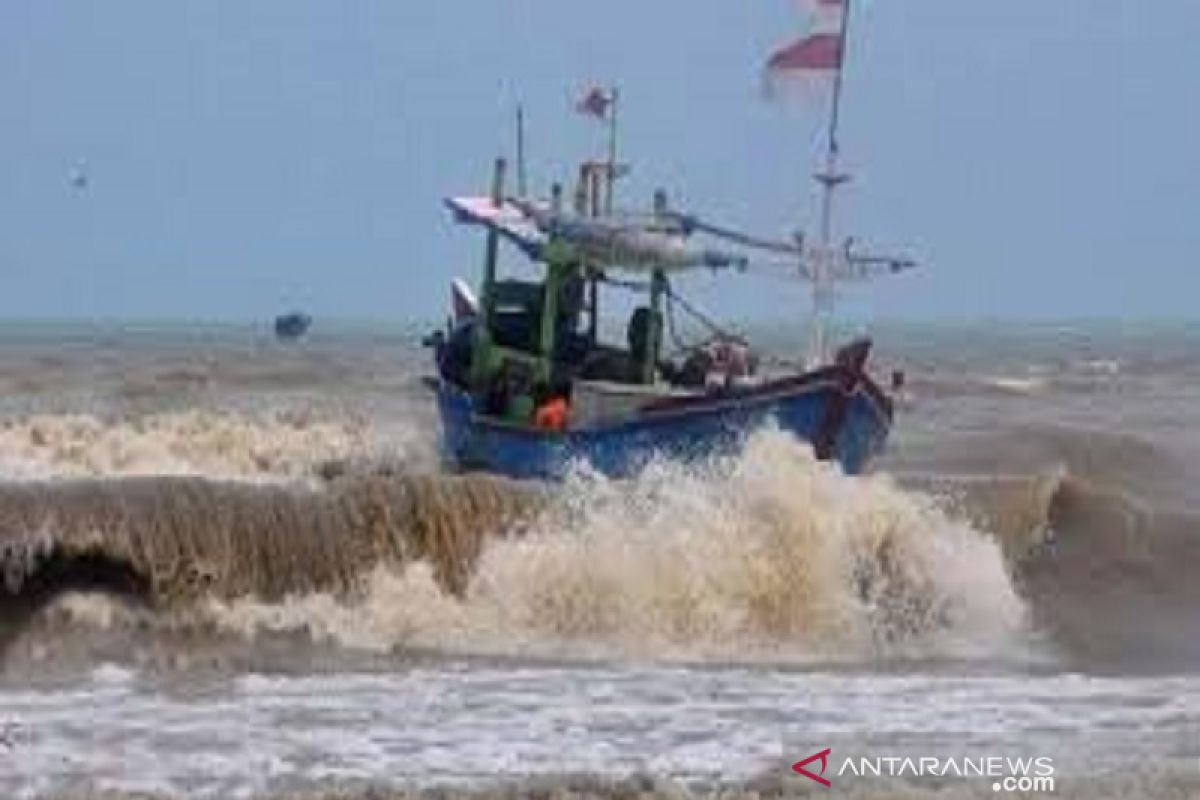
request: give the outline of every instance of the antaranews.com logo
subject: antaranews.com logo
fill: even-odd
[[[1056,788],[1054,759],[1045,756],[1020,758],[1001,756],[958,757],[910,756],[884,756],[844,758],[837,769],[831,748],[827,748],[792,765],[793,772],[827,788],[833,788],[833,779],[852,778],[879,778],[918,779],[926,777],[942,779],[953,778],[992,780],[992,791],[999,793],[1053,793]]]

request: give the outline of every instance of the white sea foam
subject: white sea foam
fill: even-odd
[[[318,593],[276,604],[241,602],[211,607],[225,627],[244,632],[304,629],[316,638],[366,648],[423,647],[487,653],[538,652],[559,656],[618,655],[646,658],[784,659],[867,658],[894,655],[963,655],[1008,649],[1025,629],[1025,606],[1012,587],[1000,548],[992,538],[946,515],[928,496],[899,489],[888,477],[848,478],[812,457],[811,450],[779,432],[756,434],[741,457],[691,468],[667,462],[650,466],[637,482],[619,482],[580,472],[564,487],[562,496],[523,536],[492,541],[478,564],[464,598],[441,592],[428,565],[416,563],[399,573],[385,567],[374,571],[358,605]]]
[[[1053,757],[1062,791],[1074,797],[1191,797],[1183,788],[1171,794],[1173,768],[1194,779],[1200,704],[1200,682],[1195,677],[1099,679],[1072,675],[949,676],[811,673],[765,669],[702,669],[611,665],[595,668],[440,663],[376,675],[248,676],[202,692],[164,693],[130,680],[105,681],[77,689],[0,691],[0,706],[14,730],[12,751],[0,750],[0,793],[7,797],[42,797],[77,788],[211,798],[293,796],[326,782],[460,786],[549,775],[625,776],[639,774],[740,782],[766,774],[783,778],[790,762],[811,752],[811,746],[834,746],[838,765],[852,746],[881,757],[914,740],[923,755],[950,756],[966,743],[990,755]],[[908,794],[896,781],[883,787],[835,774],[837,794],[858,797],[991,797],[990,781],[953,778]],[[1139,777],[1128,793],[1091,794],[1078,789],[1088,776]]]
[[[316,466],[331,461],[377,458],[399,459],[411,451],[421,450],[424,444],[417,430],[391,428],[384,434],[364,420],[350,417],[294,412],[275,412],[252,416],[229,412],[192,410],[113,420],[86,414],[40,415],[0,421],[0,478],[8,480],[36,480],[86,477],[188,475],[227,479],[274,480],[310,477]]]

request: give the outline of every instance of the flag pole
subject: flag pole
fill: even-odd
[[[827,148],[827,173],[832,174],[836,173],[837,161],[840,154],[840,146],[838,135],[840,125],[841,103],[844,81],[844,70],[848,52],[849,34],[851,18],[852,0],[843,0],[843,11],[841,28],[839,36],[838,62],[834,80]]]
[[[825,165],[824,171],[814,176],[821,187],[820,254],[808,264],[813,290],[812,318],[808,360],[810,369],[819,367],[828,360],[828,329],[832,316],[832,307],[834,302],[833,267],[835,196],[839,187],[850,180],[849,176],[839,171],[840,144],[839,133],[845,64],[848,50],[852,0],[843,0],[843,11],[839,36],[838,57],[833,86]]]

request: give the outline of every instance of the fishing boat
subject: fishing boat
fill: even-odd
[[[771,424],[811,444],[818,458],[836,463],[848,474],[861,474],[886,445],[893,419],[893,401],[867,371],[872,344],[866,338],[830,347],[831,310],[836,283],[910,269],[911,260],[861,253],[851,240],[834,240],[834,194],[849,179],[838,170],[837,122],[846,19],[838,31],[837,81],[825,168],[816,177],[822,192],[820,235],[772,241],[670,209],[664,191],[656,192],[651,210],[638,213],[614,209],[614,183],[628,171],[616,158],[616,91],[586,97],[580,108],[612,121],[608,160],[582,164],[569,209],[561,185],[553,186],[548,199],[531,199],[525,192],[522,147],[518,146],[518,191],[506,193],[507,161],[497,159],[489,195],[448,198],[446,202],[456,221],[482,230],[486,238],[482,283],[478,296],[460,279],[452,284],[452,317],[428,342],[436,351],[438,376],[427,381],[438,397],[444,455],[452,467],[525,479],[559,479],[579,463],[616,478],[633,475],[655,458],[694,460],[735,452],[753,431]],[[697,311],[676,289],[677,279],[694,271],[717,271],[737,277],[767,266],[812,283],[811,333],[803,360],[790,370],[763,370],[749,342]],[[687,313],[709,329],[705,340],[667,352],[677,315]],[[615,291],[633,296],[633,312],[615,327],[601,314]],[[536,279],[501,269],[501,247],[512,247],[537,273]],[[804,40],[773,58],[779,61],[797,47],[813,47]]]
[[[274,321],[275,336],[281,341],[292,341],[300,339],[307,333],[313,321],[311,316],[302,312],[296,311],[277,316]]]

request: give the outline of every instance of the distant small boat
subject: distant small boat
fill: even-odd
[[[313,320],[311,316],[301,312],[293,312],[276,317],[274,324],[276,337],[281,340],[296,340],[301,338],[308,332]]]

